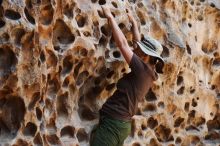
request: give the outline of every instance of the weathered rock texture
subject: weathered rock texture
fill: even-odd
[[[115,90],[115,84],[120,77],[130,71],[114,42],[106,19],[103,15],[100,5],[109,5],[116,20],[125,35],[130,45],[132,46],[132,35],[125,8],[131,8],[140,25],[141,35],[151,35],[160,41],[164,47],[163,56],[166,61],[163,74],[155,83],[151,91],[147,94],[144,102],[140,103],[138,115],[132,120],[132,133],[126,140],[124,145],[134,146],[179,145],[183,146],[196,145],[219,145],[220,141],[220,33],[220,0],[214,0],[110,0],[0,0],[0,124],[0,144],[5,145],[21,146],[32,145],[68,145],[72,146],[79,145],[88,145],[89,137],[92,126],[98,122],[97,112],[104,102]]]

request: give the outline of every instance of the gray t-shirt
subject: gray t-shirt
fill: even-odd
[[[123,120],[126,121],[130,121],[132,117],[137,111],[138,106],[138,102],[143,100],[145,95],[149,90],[153,82],[153,81],[157,79],[155,72],[152,69],[149,64],[146,64],[134,53],[130,62],[129,67],[131,68],[131,72],[125,75],[118,81],[117,85],[117,89],[113,94],[111,97],[109,97],[100,110],[100,115],[103,116],[109,116],[115,119]]]

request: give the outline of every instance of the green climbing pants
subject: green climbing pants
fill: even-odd
[[[94,127],[91,133],[90,140],[90,146],[123,146],[124,141],[130,133],[131,131],[131,122],[127,122],[110,118],[108,117],[104,117],[100,118],[100,121],[98,125]]]

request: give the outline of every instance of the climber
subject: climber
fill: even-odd
[[[106,18],[107,18],[112,30],[114,40],[116,43],[122,54],[129,66],[131,70],[131,72],[125,75],[118,81],[117,86],[117,90],[107,100],[103,105],[99,112],[100,113],[99,124],[92,130],[90,138],[90,146],[122,146],[125,140],[131,131],[131,119],[137,111],[138,106],[138,102],[143,101],[146,94],[152,85],[153,81],[155,81],[158,77],[157,73],[162,73],[162,68],[164,64],[163,58],[160,55],[163,49],[160,43],[156,40],[146,35],[141,41],[141,36],[139,32],[137,23],[130,10],[127,10],[129,20],[132,24],[133,40],[136,45],[133,50],[128,44],[126,39],[123,33],[118,26],[108,6],[102,6],[103,12]],[[160,67],[155,66],[159,65]]]

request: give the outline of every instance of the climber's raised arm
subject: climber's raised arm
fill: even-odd
[[[132,14],[131,10],[127,9],[128,15],[128,17],[132,25],[131,30],[132,28],[133,37],[133,41],[135,44],[135,41],[141,41],[141,37],[140,33],[138,29],[138,25],[137,22]]]
[[[108,20],[112,30],[114,41],[115,39],[116,44],[119,48],[127,63],[130,64],[131,59],[133,54],[133,52],[129,45],[128,44],[128,43],[123,33],[114,19],[114,18],[109,8],[110,7],[104,6],[102,6],[103,11]]]

